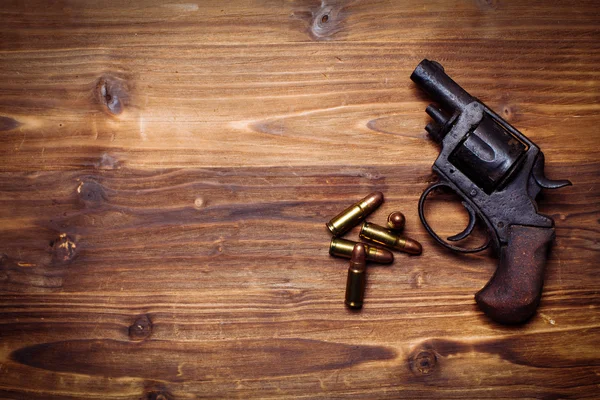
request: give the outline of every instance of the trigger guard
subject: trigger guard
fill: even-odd
[[[448,237],[447,240],[452,241],[459,241],[465,238],[471,234],[474,228],[476,220],[476,216],[475,211],[466,201],[462,201],[462,205],[467,211],[469,215],[469,221],[467,226],[462,232],[452,236]]]
[[[427,188],[421,195],[418,206],[419,217],[423,225],[427,231],[438,243],[447,248],[454,251],[464,253],[474,253],[482,251],[488,248],[491,242],[491,239],[488,234],[488,241],[481,246],[474,248],[466,248],[450,244],[444,240],[431,228],[426,219],[424,213],[424,206],[428,196],[434,189],[441,187],[445,187],[450,189],[457,194],[460,194],[452,186],[445,182],[437,182]],[[459,237],[468,231],[463,237],[455,240],[460,240],[470,234],[475,223],[475,218],[471,218],[471,212],[475,212],[469,204],[468,208],[465,206],[470,215],[470,220],[468,225],[463,232],[450,237],[453,238]],[[468,204],[465,200],[462,204]]]

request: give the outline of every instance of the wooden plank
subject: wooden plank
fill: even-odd
[[[440,1],[436,2],[299,1],[167,3],[157,1],[84,3],[4,2],[0,12],[0,211],[0,397],[12,399],[363,398],[594,398],[600,384],[599,281],[600,242],[599,69],[600,12],[595,2]],[[497,263],[488,252],[471,256],[452,255],[435,244],[418,221],[416,210],[419,195],[435,179],[430,170],[439,149],[425,134],[427,98],[409,81],[410,73],[423,57],[442,61],[450,75],[540,145],[546,155],[548,176],[572,179],[574,186],[545,193],[539,200],[539,210],[555,218],[557,237],[548,263],[544,294],[537,316],[521,327],[507,327],[490,322],[476,307],[472,295],[491,278]],[[420,258],[397,254],[393,266],[369,266],[366,304],[359,314],[343,308],[347,261],[330,257],[325,222],[345,206],[374,190],[384,191],[386,202],[370,219],[381,224],[389,212],[400,209],[408,216],[406,232],[424,245]],[[439,194],[427,213],[444,236],[460,231],[467,220],[455,198]]]
[[[232,166],[313,165],[357,165],[363,162],[354,151],[343,151],[349,143],[372,157],[368,164],[428,164],[438,150],[424,135],[426,101],[407,77],[422,58],[433,55],[453,66],[448,72],[472,92],[508,117],[510,121],[544,148],[550,163],[558,157],[568,157],[571,163],[597,159],[597,151],[590,150],[599,138],[597,130],[580,136],[577,143],[564,141],[564,132],[582,130],[598,124],[598,93],[594,79],[600,59],[597,42],[566,41],[561,58],[547,56],[557,43],[511,41],[498,43],[484,40],[472,42],[448,42],[397,44],[303,44],[264,46],[235,46],[191,45],[180,49],[174,58],[171,46],[110,50],[74,50],[19,52],[5,60],[6,77],[0,101],[9,128],[2,135],[6,151],[4,169],[15,170],[75,169],[88,165],[100,165],[106,157],[136,168],[167,168]],[[481,54],[481,49],[492,46],[503,55],[502,62]],[[49,81],[46,72],[53,66],[62,72]],[[387,145],[384,152],[381,145],[383,139]]]
[[[592,39],[598,31],[597,23],[599,16],[596,3],[591,0],[572,3],[539,0],[526,3],[514,1],[482,0],[468,1],[458,0],[402,1],[331,1],[325,2],[310,0],[291,1],[271,0],[250,3],[238,2],[225,4],[214,0],[197,3],[170,3],[154,0],[126,5],[116,0],[82,6],[63,2],[49,3],[38,1],[21,2],[13,0],[5,2],[1,15],[5,23],[0,29],[4,49],[40,49],[141,46],[146,47],[161,43],[170,46],[195,42],[226,44],[237,43],[281,43],[315,41],[340,41],[395,42],[483,38],[497,40],[525,39],[545,42],[549,39]]]
[[[70,385],[82,385],[90,397],[101,394],[100,383],[115,377],[130,383],[108,384],[115,396],[130,391],[153,393],[142,382],[167,381],[166,391],[176,396],[209,393],[213,396],[301,396],[306,389],[318,396],[394,397],[404,392],[415,398],[441,396],[497,397],[497,393],[471,388],[472,379],[507,390],[493,369],[508,369],[523,378],[509,380],[514,397],[544,393],[586,395],[588,387],[577,382],[596,382],[598,297],[595,266],[588,261],[597,257],[598,230],[588,228],[599,216],[598,193],[588,190],[598,179],[598,163],[587,166],[564,166],[561,171],[577,178],[575,187],[553,194],[551,203],[542,201],[541,208],[559,221],[557,245],[549,264],[546,288],[538,316],[520,331],[492,324],[476,309],[472,295],[490,278],[495,262],[487,256],[454,258],[450,266],[447,255],[434,244],[414,218],[408,221],[407,231],[426,245],[423,257],[398,256],[394,267],[373,267],[369,275],[368,301],[360,316],[345,310],[342,304],[346,262],[328,257],[324,221],[351,198],[375,189],[391,194],[372,220],[382,220],[393,208],[414,209],[424,179],[401,167],[327,168],[285,168],[178,170],[155,173],[122,169],[3,174],[2,186],[13,190],[3,194],[2,202],[19,205],[2,216],[2,251],[22,258],[5,258],[2,265],[5,276],[1,320],[8,372],[29,375],[32,367],[45,372],[44,392],[61,394]],[[431,215],[436,221],[457,210],[444,196]],[[439,382],[454,381],[441,392],[421,387],[424,382]],[[464,219],[459,216],[448,220],[447,232],[459,230]],[[10,373],[2,384],[11,395],[19,392]],[[72,254],[58,245],[64,233],[75,245]],[[148,359],[163,359],[157,369],[148,369]],[[88,378],[75,384],[72,377],[82,373]],[[542,388],[529,386],[543,379]],[[545,369],[559,365],[550,375]]]

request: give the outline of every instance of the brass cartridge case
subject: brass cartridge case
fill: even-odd
[[[422,247],[420,243],[412,239],[400,236],[390,230],[375,224],[367,222],[364,222],[359,236],[363,239],[378,243],[393,249],[415,255],[418,255],[422,253]]]
[[[353,249],[348,271],[345,298],[345,303],[349,308],[358,309],[362,307],[363,303],[366,284],[366,256],[365,245],[362,243],[357,243]]]
[[[345,258],[351,258],[353,249],[357,242],[345,239],[333,237],[331,241],[329,251],[330,255]],[[366,260],[376,263],[383,264],[388,264],[393,262],[394,258],[393,253],[386,249],[382,249],[375,246],[365,244]]]
[[[342,235],[361,222],[383,202],[383,194],[380,192],[373,192],[358,202],[349,207],[329,221],[326,225],[327,227],[334,236],[338,236]]]

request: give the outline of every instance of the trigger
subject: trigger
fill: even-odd
[[[534,164],[532,173],[535,180],[541,188],[550,189],[556,189],[573,184],[568,180],[552,180],[546,177],[544,173],[544,163],[545,159],[544,154],[540,152]]]
[[[470,235],[474,227],[476,221],[476,217],[475,212],[471,206],[467,202],[463,201],[462,204],[468,212],[469,216],[469,221],[467,226],[462,232],[452,236],[448,237],[447,240],[452,241],[459,241],[465,238]]]

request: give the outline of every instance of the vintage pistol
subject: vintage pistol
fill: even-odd
[[[548,216],[538,213],[535,199],[542,188],[554,189],[572,184],[567,180],[554,181],[544,177],[544,156],[539,147],[477,99],[470,95],[447,75],[439,63],[423,59],[410,77],[438,106],[429,105],[425,111],[434,120],[425,127],[432,139],[441,144],[441,151],[432,168],[440,179],[424,191],[419,202],[419,216],[425,228],[434,239],[451,250],[467,253],[482,251],[491,245],[500,262],[493,277],[475,296],[477,304],[490,317],[498,322],[511,324],[523,322],[534,314],[541,296],[547,253],[554,238],[554,220]],[[428,195],[438,187],[449,188],[462,198],[462,203],[469,215],[469,222],[464,231],[447,239],[451,242],[458,242],[471,234],[477,219],[483,222],[488,232],[488,241],[478,248],[465,248],[445,241],[432,229],[425,218],[424,207]]]

